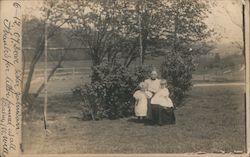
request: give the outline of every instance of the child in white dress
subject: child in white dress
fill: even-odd
[[[161,80],[160,83],[160,89],[159,89],[151,100],[151,104],[157,104],[163,107],[170,107],[168,108],[174,107],[173,104],[173,103],[169,96],[169,91],[166,86],[167,85],[167,81],[165,80]]]
[[[175,124],[175,120],[174,109],[173,103],[169,97],[169,91],[166,86],[167,85],[167,81],[165,80],[161,80],[160,83],[160,88],[156,93],[151,100],[152,116],[152,121],[151,119],[152,124],[164,125],[167,124]]]
[[[147,87],[145,83],[143,82],[142,81],[139,85],[140,90],[137,90],[133,95],[133,96],[135,99],[136,100],[135,105],[135,115],[139,118],[137,119],[142,119],[146,117],[147,115],[147,111],[148,99],[152,97],[152,93],[147,91],[146,92]]]

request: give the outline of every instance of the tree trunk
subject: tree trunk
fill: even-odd
[[[142,61],[143,65],[145,61],[146,50],[147,46],[147,42],[146,39],[143,39],[142,48]]]
[[[136,59],[137,57],[135,53],[136,48],[138,45],[138,43],[139,39],[138,39],[134,42],[133,43],[133,44],[130,49],[128,55],[125,59],[124,62],[124,66],[127,67],[132,63],[132,61]]]
[[[64,53],[63,56],[62,55],[58,63],[52,70],[49,75],[47,79],[48,82],[52,76],[53,76],[56,71],[61,65],[62,62],[64,58]],[[41,92],[44,88],[45,87],[45,83],[43,81],[43,83],[39,88],[35,94],[34,96],[35,98],[38,97]]]
[[[32,79],[36,64],[43,53],[44,49],[44,36],[42,36],[40,40],[39,44],[36,49],[35,52],[36,52],[29,67],[29,71],[23,94],[23,99],[24,103],[30,103],[29,100],[28,96],[29,94],[30,87]]]
[[[92,55],[91,58],[92,62],[92,66],[95,66],[100,65],[101,61],[99,57],[94,55]]]

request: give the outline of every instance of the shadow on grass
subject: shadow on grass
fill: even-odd
[[[136,123],[142,123],[142,124],[147,122],[147,120],[145,119],[142,120],[137,118],[130,118],[126,121]]]
[[[138,124],[144,124],[144,126],[156,126],[156,124],[153,124],[149,119],[145,119],[141,120],[136,118],[131,118],[126,121]]]

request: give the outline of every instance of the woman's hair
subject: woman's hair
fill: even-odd
[[[156,70],[152,70],[151,73],[151,74],[155,74],[158,75],[157,71]]]

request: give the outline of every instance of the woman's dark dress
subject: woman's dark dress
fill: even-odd
[[[152,125],[156,124],[160,125],[175,124],[176,121],[174,113],[174,109],[171,107],[172,108],[166,107],[165,107],[158,105],[147,103],[149,104],[148,107],[149,105],[148,112],[149,116],[148,116]]]
[[[176,120],[174,112],[174,108],[172,107],[164,107],[158,104],[151,104],[151,100],[154,96],[155,94],[154,92],[152,98],[148,100],[147,109],[147,119],[148,119],[150,124],[153,125],[160,125],[175,124],[176,122]]]

